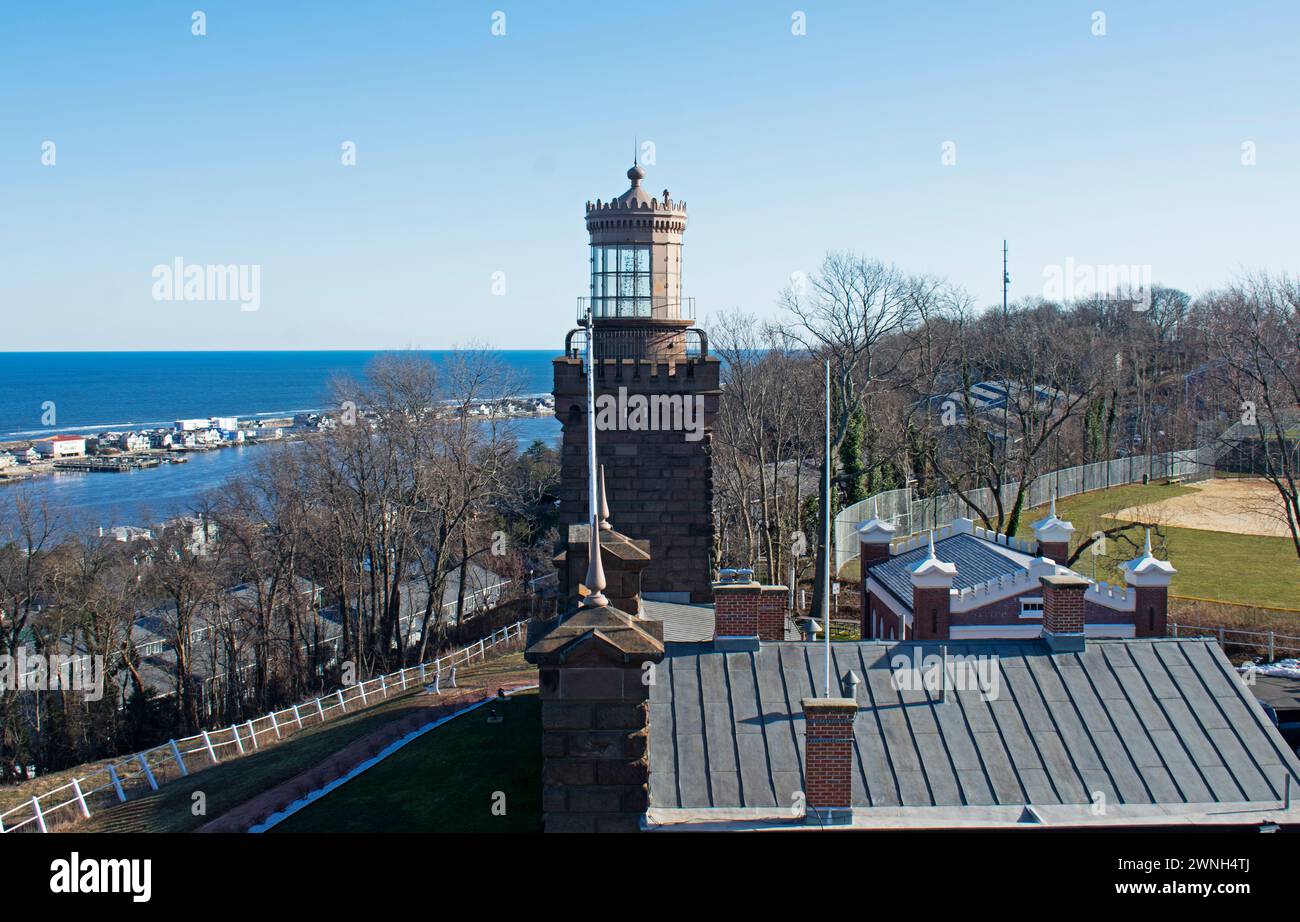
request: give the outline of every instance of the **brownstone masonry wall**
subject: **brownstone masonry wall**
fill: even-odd
[[[1136,637],[1162,637],[1166,635],[1167,626],[1168,588],[1163,586],[1157,587],[1130,587],[1129,591],[1135,593],[1135,609],[1133,617]]]
[[[787,620],[787,607],[789,596],[789,589],[785,586],[763,586],[760,593],[758,615],[758,633],[761,641],[774,642],[785,640]]]
[[[804,698],[802,704],[806,725],[805,756],[805,794],[809,809],[846,808],[852,805],[853,725],[857,710],[857,701],[845,698]]]
[[[688,442],[683,431],[601,430],[598,434],[598,455],[606,470],[606,491],[613,528],[648,541],[652,560],[641,576],[642,593],[689,592],[694,603],[712,600],[713,491],[711,453],[711,430],[719,399],[719,362],[711,357],[703,360],[674,363],[629,360],[597,362],[596,393],[617,396],[620,387],[626,387],[629,394],[703,396],[704,430],[702,439]],[[560,511],[561,526],[583,523],[587,516],[586,380],[584,367],[580,359],[558,358],[553,362],[556,415],[562,425]]]

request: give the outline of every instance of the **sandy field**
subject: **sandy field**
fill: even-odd
[[[1148,504],[1123,509],[1111,516],[1119,520],[1156,522],[1166,526],[1266,536],[1289,537],[1282,500],[1274,487],[1264,479],[1214,479],[1186,485],[1196,492]]]

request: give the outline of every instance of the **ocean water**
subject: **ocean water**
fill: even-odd
[[[175,419],[210,416],[277,417],[330,406],[330,381],[336,376],[364,377],[366,366],[380,353],[363,351],[248,352],[32,353],[0,353],[0,441],[37,438],[58,433],[83,433],[170,425]],[[258,455],[275,448],[250,446],[188,455],[188,463],[126,473],[62,473],[34,479],[18,487],[5,485],[0,490],[21,489],[44,499],[66,515],[68,528],[150,523],[190,510],[206,491],[216,489]],[[521,394],[548,393],[551,387],[551,350],[514,350],[495,353],[517,377]],[[514,434],[522,446],[537,439],[557,444],[561,429],[554,417],[528,417],[511,421]],[[421,353],[437,363],[450,353],[431,351]]]

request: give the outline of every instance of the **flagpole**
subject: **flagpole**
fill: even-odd
[[[831,651],[830,644],[831,622],[830,568],[832,564],[831,545],[831,443],[831,394],[830,363],[828,359],[825,364],[825,477],[823,501],[824,507],[824,528],[822,545],[824,554],[823,577],[824,635],[825,664],[824,697],[831,698]]]

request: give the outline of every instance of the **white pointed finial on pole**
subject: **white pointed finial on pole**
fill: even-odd
[[[609,521],[610,512],[607,500],[606,491],[605,470],[602,463],[599,467],[599,529],[605,531],[611,531],[612,527]]]
[[[596,455],[594,372],[594,329],[590,304],[587,310],[587,425],[588,449],[588,518],[591,528],[589,544],[589,565],[584,583],[589,591],[582,604],[587,608],[599,607],[609,604],[602,592],[606,585],[602,562],[599,536],[600,524]]]
[[[928,559],[932,560],[937,559],[934,537],[934,531],[930,530],[929,534],[928,549]]]
[[[1152,552],[1151,535],[1150,527],[1145,530],[1145,541],[1143,555],[1147,557],[1153,556]]]
[[[1050,516],[1055,517],[1056,515],[1056,494],[1054,490],[1051,495],[1050,506]]]

